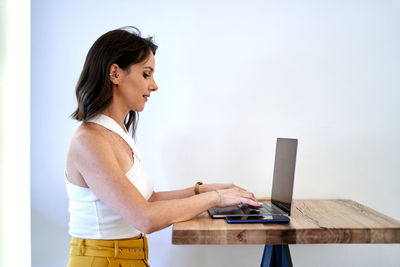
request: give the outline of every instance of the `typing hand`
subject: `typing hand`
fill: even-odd
[[[216,206],[220,207],[224,207],[237,205],[242,203],[244,205],[249,205],[255,207],[259,207],[261,206],[257,200],[252,193],[240,188],[236,187],[234,188],[219,190],[217,190],[218,194],[220,197],[220,203]]]

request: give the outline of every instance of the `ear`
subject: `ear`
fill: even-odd
[[[119,74],[121,70],[118,65],[114,63],[115,64],[112,64],[110,68],[109,73],[110,80],[112,84],[119,84],[120,80],[119,78],[120,74]]]

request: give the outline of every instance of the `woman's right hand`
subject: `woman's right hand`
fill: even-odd
[[[214,190],[217,195],[218,193],[219,199],[219,203],[215,206],[220,207],[225,207],[237,205],[242,203],[257,207],[261,206],[257,200],[252,193],[238,187],[233,187],[235,188],[216,190]]]

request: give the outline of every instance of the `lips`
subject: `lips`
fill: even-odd
[[[146,101],[148,101],[148,97],[149,99],[150,95],[143,95],[143,97],[144,97]]]

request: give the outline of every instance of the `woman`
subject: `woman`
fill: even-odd
[[[176,222],[188,220],[214,206],[222,207],[244,203],[255,206],[259,205],[252,193],[233,185],[225,184],[198,184],[187,189],[165,192],[154,192],[152,184],[143,166],[143,160],[128,130],[134,135],[136,126],[137,112],[141,112],[152,93],[158,89],[154,79],[155,61],[154,57],[157,47],[150,38],[142,38],[139,31],[133,27],[126,27],[105,33],[93,45],[88,53],[76,90],[78,106],[72,117],[82,123],[73,135],[68,152],[65,175],[69,199],[71,246],[69,266],[147,266],[148,254],[146,234],[162,229]]]

